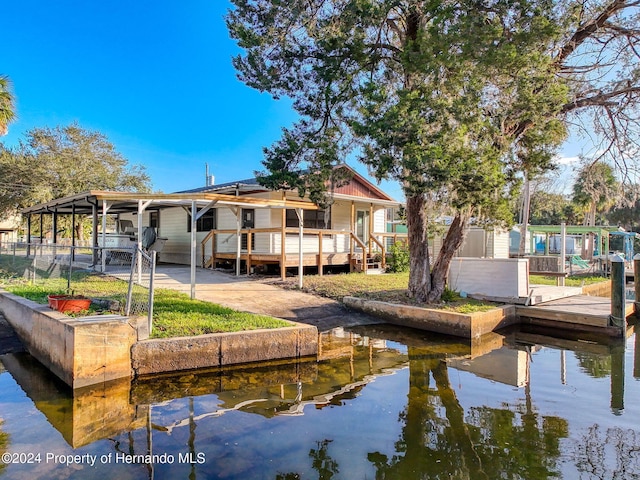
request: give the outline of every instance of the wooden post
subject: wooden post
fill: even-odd
[[[319,236],[318,267],[318,273],[321,277],[323,274],[323,236],[321,231],[320,230]]]
[[[635,379],[640,379],[640,332],[636,326],[634,350],[634,364],[633,375]]]
[[[247,275],[250,275],[251,271],[251,266],[252,244],[252,230],[248,228],[247,233],[247,250],[246,271]]]
[[[236,276],[240,276],[241,264],[241,219],[242,211],[240,207],[235,207],[236,221],[236,272]]]
[[[544,253],[545,255],[549,255],[549,243],[550,237],[549,233],[545,233],[545,242]]]
[[[281,248],[280,263],[281,279],[284,281],[286,278],[286,211],[283,207],[282,211],[281,238]]]
[[[195,200],[192,200],[191,205],[191,216],[190,221],[191,221],[190,244],[190,299],[196,299],[196,284],[197,240],[197,205]],[[139,230],[138,234],[141,239],[141,233]]]
[[[304,210],[301,208],[297,208],[296,213],[298,217],[299,223],[299,229],[298,233],[299,239],[299,252],[298,265],[299,263],[298,272],[298,288],[301,289],[303,288],[304,256],[303,248],[304,224]]]
[[[98,239],[98,207],[97,203],[92,205],[92,262],[94,269],[99,259],[99,253],[98,248],[99,244]],[[52,235],[52,240],[55,245],[55,225],[54,228],[54,232]]]
[[[565,268],[566,246],[566,223],[562,222],[561,225],[561,237],[560,260],[560,273],[565,273]],[[557,286],[565,286],[565,277],[560,275],[557,279]]]
[[[640,311],[640,253],[633,256],[634,276],[634,290],[635,294],[634,303],[636,312]]]
[[[618,416],[622,414],[624,410],[624,394],[625,358],[625,346],[624,343],[621,345],[617,345],[611,348],[611,372],[610,377],[611,399],[610,405],[613,414]]]
[[[373,217],[374,213],[373,209],[373,205],[371,202],[369,212],[368,237],[369,241],[368,242],[368,252],[370,257],[372,254],[372,242],[371,238],[373,235],[373,225],[374,219]]]
[[[536,251],[535,246],[535,239],[534,232],[532,229],[530,232],[529,230],[530,249],[529,254],[531,255],[535,255]],[[525,235],[527,234],[527,230],[526,229],[524,233]]]
[[[106,241],[106,232],[107,216],[108,208],[107,201],[103,199],[102,202],[102,216],[101,220],[102,224],[101,233],[102,242],[101,259],[101,271],[103,274],[106,270],[106,265],[107,253],[106,246],[107,248]]]
[[[350,222],[351,228],[350,226],[349,245],[350,250],[349,257],[350,269],[350,273],[353,272],[354,264],[354,258],[355,248],[354,241],[352,236],[355,235],[355,203],[353,200],[351,203]]]
[[[625,266],[624,261],[619,255],[614,255],[611,260],[611,314],[609,318],[609,324],[620,328],[622,332],[626,325],[625,292]]]
[[[211,249],[212,253],[211,262],[211,269],[215,271],[216,261],[216,234],[212,232],[211,239]]]

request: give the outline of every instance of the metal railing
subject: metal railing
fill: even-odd
[[[42,285],[51,290],[65,291],[70,294],[90,297],[100,308],[126,315],[138,315],[147,314],[150,328],[153,309],[153,279],[155,272],[155,252],[146,252],[131,248],[111,248],[13,242],[0,245],[0,269],[18,279],[22,278],[35,285]]]

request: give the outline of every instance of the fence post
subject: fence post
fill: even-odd
[[[619,255],[615,255],[610,259],[611,265],[611,314],[609,318],[609,324],[622,329],[625,327],[626,320],[625,275],[625,264],[623,259]]]
[[[129,316],[131,311],[131,307],[132,299],[134,278],[137,268],[136,261],[137,263],[139,258],[138,251],[138,247],[136,247],[133,255],[132,256],[132,267],[131,269],[129,283],[127,297],[125,311],[125,316]]]
[[[153,249],[151,257],[151,269],[149,287],[149,297],[148,320],[148,325],[149,335],[151,335],[153,323],[153,316],[154,294],[154,282],[156,263],[157,256],[157,252]]]
[[[67,291],[70,292],[71,290],[71,277],[73,265],[74,247],[73,245],[70,246],[69,263],[69,268],[67,282]]]

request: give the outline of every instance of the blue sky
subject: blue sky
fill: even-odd
[[[85,128],[102,132],[131,163],[145,165],[151,176],[154,190],[170,192],[203,186],[206,162],[219,183],[251,177],[254,171],[261,169],[262,149],[278,139],[282,128],[290,125],[296,118],[287,99],[275,101],[238,81],[230,59],[240,51],[228,35],[223,18],[230,4],[222,0],[186,0],[182,2],[159,0],[112,1],[62,0],[57,1],[13,0],[2,4],[3,41],[0,47],[0,73],[10,77],[17,100],[18,120],[10,126],[9,134],[0,140],[8,146],[14,145],[32,128],[76,123]],[[402,200],[401,188],[394,182],[385,182],[380,186],[396,199]],[[577,148],[567,147],[565,156],[577,156]],[[354,165],[362,173],[366,173],[362,166]]]

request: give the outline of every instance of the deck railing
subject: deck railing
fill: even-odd
[[[269,256],[272,261],[277,261],[282,266],[286,264],[286,254],[299,254],[298,244],[287,245],[286,238],[299,236],[299,228],[246,228],[244,229],[220,229],[212,230],[201,240],[202,266],[214,268],[218,257],[235,254],[236,262],[245,259],[248,265],[259,256],[259,261],[265,261]],[[303,229],[303,236],[306,240],[311,236],[317,237],[317,246],[312,246],[313,242],[305,241],[302,252],[307,255],[317,255],[317,264],[320,275],[322,271],[324,255],[331,254],[348,254],[351,266],[361,254],[361,258],[363,271],[368,267],[366,259],[376,254],[380,254],[382,267],[386,266],[386,252],[390,245],[398,241],[406,242],[406,234],[390,233],[373,233],[369,235],[369,240],[366,244],[351,231],[322,229],[310,229]],[[223,242],[235,246],[235,248],[226,248],[223,252],[219,248],[221,235],[229,236]],[[271,234],[267,239],[262,238],[260,243],[263,247],[257,248],[254,242],[255,235]],[[328,237],[335,239],[332,244],[325,241]],[[245,245],[238,245],[239,241]]]

